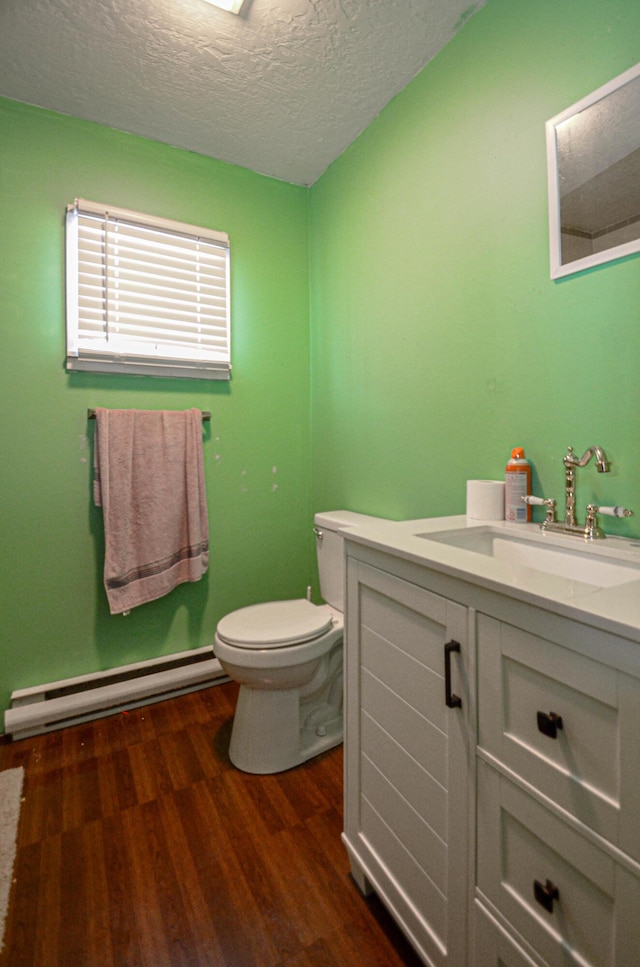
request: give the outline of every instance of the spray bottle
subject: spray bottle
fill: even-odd
[[[524,504],[521,498],[531,493],[531,466],[525,458],[524,449],[520,448],[514,448],[505,469],[505,520],[513,522],[527,522],[531,520],[531,509],[529,505]]]

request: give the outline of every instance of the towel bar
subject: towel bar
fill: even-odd
[[[96,418],[96,409],[88,408],[87,418],[91,420]],[[202,411],[202,418],[204,422],[210,421],[211,417],[211,413],[208,411]]]

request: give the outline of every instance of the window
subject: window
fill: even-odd
[[[215,379],[230,379],[229,242],[226,234],[78,199],[67,208],[66,225],[67,293],[67,369],[88,371]]]

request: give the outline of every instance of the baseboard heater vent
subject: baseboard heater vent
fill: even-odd
[[[159,701],[229,680],[209,645],[205,647],[104,671],[15,691],[11,694],[11,707],[5,711],[5,732],[15,740],[106,716],[122,711]]]

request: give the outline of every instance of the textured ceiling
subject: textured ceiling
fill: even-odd
[[[311,185],[401,89],[432,59],[486,0],[246,0],[245,11],[238,17],[197,0],[0,0],[0,95],[128,131],[223,160],[294,184]]]

